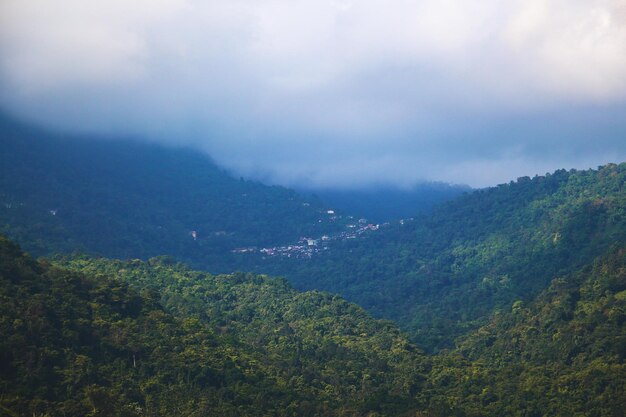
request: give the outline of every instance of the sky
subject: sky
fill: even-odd
[[[178,146],[192,146],[209,154],[216,162],[240,175],[289,186],[350,188],[386,185],[408,187],[420,181],[441,181],[483,187],[562,168],[594,168],[604,163],[626,161],[626,0],[283,0],[1,0],[0,5],[0,108],[20,119],[54,129],[97,137],[128,137]]]

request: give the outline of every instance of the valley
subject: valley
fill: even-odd
[[[596,169],[556,171],[458,195],[410,218],[373,222],[312,197],[304,197],[290,189],[234,178],[201,154],[126,141],[93,141],[46,132],[3,118],[0,138],[0,239],[0,359],[0,415],[247,416],[584,416],[621,417],[626,407],[626,163],[602,165]]]

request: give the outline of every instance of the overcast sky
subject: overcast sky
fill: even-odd
[[[0,0],[0,107],[22,119],[70,131],[138,137],[153,141],[195,146],[209,153],[218,163],[239,173],[286,185],[362,186],[375,183],[406,186],[421,180],[445,181],[483,187],[561,168],[584,168],[626,160],[626,0],[131,0]]]

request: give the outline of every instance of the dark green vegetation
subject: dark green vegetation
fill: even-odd
[[[90,143],[49,135],[3,120],[0,149],[0,229],[38,255],[76,250],[145,260],[124,261],[63,254],[37,263],[0,238],[0,415],[294,415],[390,416],[415,415],[422,417],[545,416],[623,417],[626,409],[626,164],[610,164],[593,171],[563,170],[467,194],[403,224],[387,225],[362,237],[328,240],[329,248],[307,260],[230,251],[233,247],[290,243],[298,238],[343,230],[346,219],[328,215],[320,202],[306,200],[289,190],[233,179],[205,159],[187,151],[171,151],[130,143]],[[288,280],[243,273],[216,276],[188,269],[172,259],[177,258],[209,271],[247,270],[285,276]],[[294,291],[287,280],[299,289],[338,292],[364,309],[327,293]],[[373,320],[365,311],[394,321],[409,334],[405,338],[391,322]],[[423,355],[408,339],[432,354]]]
[[[148,263],[77,259],[70,264],[81,273],[32,260],[4,238],[0,240],[0,416],[75,416],[342,416],[379,415],[398,416],[416,410],[415,396],[424,380],[424,359],[390,323],[373,320],[362,309],[335,296],[319,293],[297,293],[285,281],[251,274],[213,276],[156,259]]]
[[[217,167],[206,157],[190,150],[164,148],[127,141],[99,141],[92,138],[65,137],[22,125],[0,116],[0,232],[19,242],[30,252],[39,255],[78,250],[113,257],[147,258],[167,254],[197,266],[229,272],[237,268],[231,260],[230,250],[239,247],[290,243],[303,236],[318,236],[344,228],[340,219],[330,219],[320,201],[303,198],[293,191],[277,186],[269,187],[256,182],[235,179]]]
[[[435,417],[522,416],[575,416],[622,417],[626,408],[626,247],[611,249],[609,254],[571,274],[557,278],[529,305],[517,300],[508,311],[495,314],[486,326],[468,334],[457,349],[426,357],[407,341],[391,323],[371,319],[362,309],[328,293],[297,293],[284,280],[249,274],[215,276],[190,270],[163,257],[146,262],[80,258],[59,258],[53,262],[35,262],[2,237],[0,245],[0,415],[100,415],[324,416],[411,415]]]
[[[496,314],[486,326],[468,335],[455,351],[436,357],[424,396],[434,402],[442,401],[438,407],[448,416],[624,416],[626,412],[626,262],[626,247],[622,246],[572,274],[556,278],[535,300],[527,304],[517,300],[507,311]]]
[[[279,260],[259,261],[259,267],[273,274],[284,274],[300,289],[314,288],[339,293],[377,315],[396,321],[424,348],[429,351],[452,347],[456,338],[483,325],[494,311],[507,310],[516,299],[528,302],[549,285],[552,279],[575,271],[607,252],[612,245],[626,244],[626,163],[603,166],[599,170],[576,171],[560,171],[531,179],[526,177],[511,183],[465,195],[412,222],[388,227],[366,239],[357,239],[343,242],[317,257],[306,261]]]

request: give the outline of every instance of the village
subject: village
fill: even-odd
[[[335,234],[325,235],[317,238],[307,237],[301,237],[296,243],[283,246],[266,247],[262,248],[252,247],[237,248],[231,251],[234,253],[256,253],[260,254],[264,257],[283,257],[299,259],[307,259],[318,253],[329,250],[329,245],[333,242],[355,239],[369,233],[376,231],[390,223],[385,223],[381,225],[369,223],[367,219],[361,218],[354,223],[346,224],[346,230]],[[325,213],[332,217],[336,217],[334,210],[329,210]],[[349,215],[347,219],[353,219]]]

